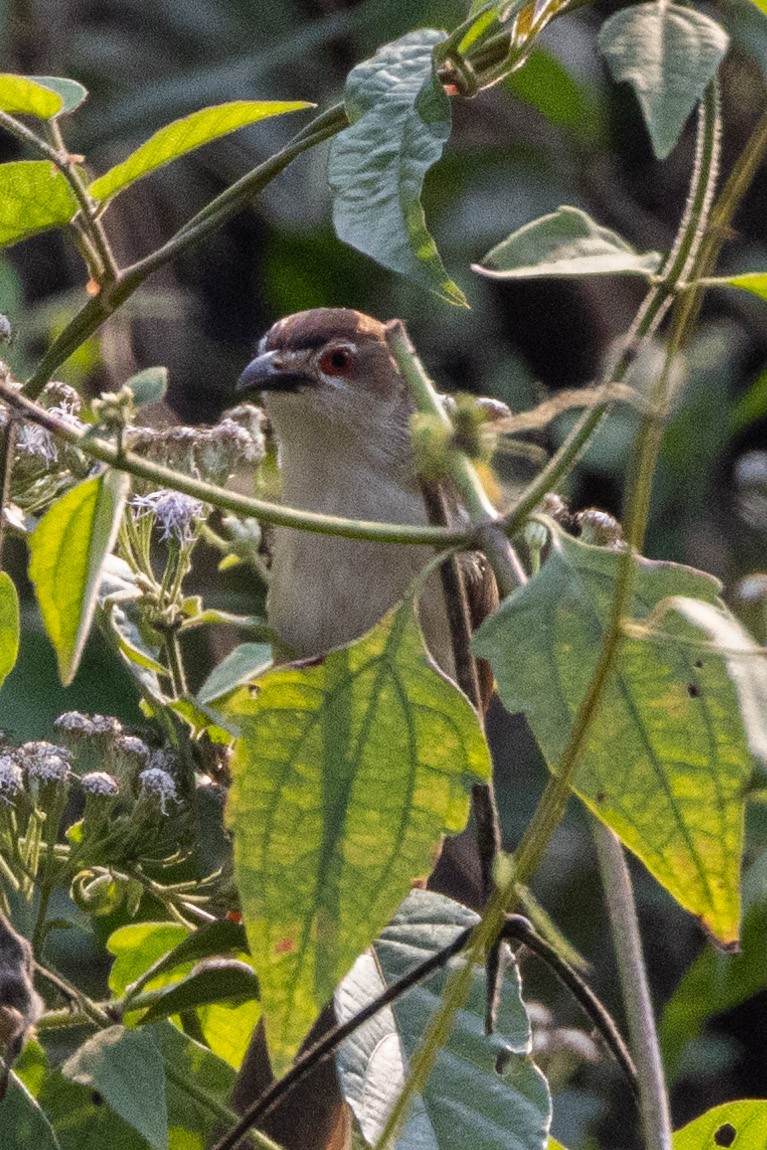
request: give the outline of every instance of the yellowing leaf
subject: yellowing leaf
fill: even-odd
[[[76,213],[78,206],[74,194],[63,175],[48,161],[15,161],[0,165],[0,246],[9,246],[38,232],[68,223]]]
[[[767,662],[753,642],[717,599],[718,581],[690,568],[638,558],[631,629],[593,725],[574,782],[574,790],[598,817],[610,826],[684,908],[699,916],[706,928],[725,945],[734,944],[739,934],[739,887],[745,796],[755,765],[767,755]],[[525,712],[551,769],[555,771],[594,673],[611,608],[621,553],[584,544],[556,531],[549,557],[538,576],[508,600],[481,627],[474,644],[477,652],[491,660],[502,700],[509,710]]]
[[[17,658],[19,645],[19,609],[18,596],[13,582],[7,572],[0,572],[0,688],[15,664]]]
[[[31,114],[43,119],[50,119],[62,109],[63,100],[60,95],[30,78],[11,74],[0,74],[0,110],[13,114]]]
[[[242,732],[234,753],[228,819],[234,830],[235,871],[251,952],[262,990],[262,1006],[274,1064],[279,1074],[284,1068],[344,973],[390,918],[416,877],[429,873],[443,833],[458,833],[467,822],[470,786],[490,777],[489,753],[477,716],[463,695],[434,667],[425,648],[409,602],[391,612],[361,640],[332,652],[314,665],[290,665],[267,672],[258,682],[256,698],[241,690],[226,710]]]
[[[304,101],[236,101],[205,108],[160,129],[125,160],[94,181],[89,188],[90,193],[96,200],[103,200],[115,195],[131,184],[163,165],[211,141],[249,124],[271,117],[309,108],[313,105]]]
[[[103,565],[114,544],[128,488],[127,477],[118,472],[107,472],[76,486],[50,508],[29,538],[30,556],[29,575],[34,584],[44,624],[56,652],[61,680],[66,685],[74,678],[87,637],[96,605]]]

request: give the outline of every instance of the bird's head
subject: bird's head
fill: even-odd
[[[386,342],[386,325],[356,310],[320,308],[294,314],[275,323],[260,342],[259,353],[245,369],[237,383],[238,392],[265,392],[264,403],[283,445],[311,435],[337,434],[350,439],[367,439],[376,427],[406,434],[410,403],[407,388],[393,361]]]

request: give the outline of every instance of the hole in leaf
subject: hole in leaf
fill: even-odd
[[[728,1147],[732,1146],[737,1136],[737,1132],[734,1126],[730,1123],[725,1123],[718,1128],[714,1134],[714,1142],[716,1146],[723,1147]]]
[[[603,803],[605,800],[605,792],[599,791],[596,795],[596,799],[598,803]]]
[[[694,663],[695,668],[700,669],[702,669],[703,665],[703,661],[701,659],[697,659]]]
[[[103,1105],[104,1100],[102,1095],[97,1091],[92,1091],[91,1099],[94,1106],[99,1106]]]
[[[699,687],[695,684],[692,683],[687,685],[687,690],[689,697],[694,699],[700,697],[701,692]]]

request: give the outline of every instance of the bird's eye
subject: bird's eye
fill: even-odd
[[[320,359],[319,364],[320,369],[325,375],[336,376],[348,375],[352,369],[353,361],[353,354],[348,348],[338,347],[325,351]]]

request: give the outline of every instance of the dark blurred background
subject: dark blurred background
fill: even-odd
[[[426,215],[450,271],[469,296],[471,311],[451,308],[342,245],[332,232],[324,146],[302,157],[223,230],[155,275],[114,319],[61,369],[59,376],[91,395],[120,384],[139,367],[167,363],[171,381],[165,420],[212,421],[232,400],[233,384],[265,329],[282,314],[313,306],[352,306],[381,317],[402,316],[440,386],[499,396],[519,411],[564,388],[594,382],[613,339],[625,331],[642,295],[642,284],[629,278],[505,285],[478,279],[468,266],[518,226],[564,203],[577,205],[642,249],[667,249],[680,216],[691,166],[694,122],[665,164],[654,161],[632,92],[609,83],[596,48],[596,33],[613,6],[602,3],[556,22],[541,38],[524,69],[490,92],[455,106],[455,132],[443,160],[426,179]],[[241,98],[307,98],[323,109],[341,98],[345,73],[379,45],[420,25],[452,28],[467,14],[461,0],[302,0],[190,0],[178,4],[156,0],[7,0],[0,8],[3,71],[71,76],[90,89],[89,101],[66,125],[68,145],[98,174],[117,162],[161,125],[205,105]],[[656,482],[647,554],[700,566],[723,579],[725,597],[765,642],[764,602],[737,596],[742,578],[767,566],[767,305],[751,295],[710,292],[684,362],[675,411],[668,425]],[[636,875],[655,998],[660,1010],[694,957],[708,997],[679,990],[665,1036],[674,1050],[676,1124],[729,1097],[767,1096],[767,916],[763,882],[749,885],[749,943],[741,960],[712,956],[695,926],[637,866]],[[118,198],[105,220],[123,264],[153,249],[220,190],[279,147],[301,123],[293,116],[243,130],[155,173]],[[131,685],[96,637],[74,685],[63,692],[33,602],[26,598],[22,658],[2,693],[0,721],[16,739],[50,736],[53,716],[74,706],[139,719]],[[41,235],[0,254],[0,306],[18,332],[7,357],[21,377],[83,300],[83,267],[66,235]],[[535,886],[537,893],[567,935],[593,963],[595,984],[620,1017],[619,998],[586,820],[574,804]],[[724,173],[742,148],[767,100],[767,19],[747,0],[725,0],[712,14],[727,26],[734,46],[723,68]],[[638,1145],[627,1092],[607,1062],[580,1072],[556,1098],[554,1131],[571,1147]],[[635,418],[619,409],[604,427],[565,491],[573,510],[594,505],[618,514]],[[514,845],[545,779],[533,741],[514,723],[497,721],[505,835]],[[732,271],[767,268],[767,172],[762,170],[738,214],[723,264]],[[238,610],[252,610],[256,596],[243,574],[218,575],[212,561],[195,575],[208,600]],[[580,1021],[570,1001],[532,963],[525,969],[529,995],[547,1000],[561,1024]],[[759,859],[767,831],[762,805],[751,806],[748,862]],[[533,439],[548,452],[564,437],[570,420],[565,415]],[[500,465],[510,481],[530,466],[520,458]],[[0,161],[22,156],[14,140],[2,138]],[[653,356],[639,371],[650,381],[660,362]]]

